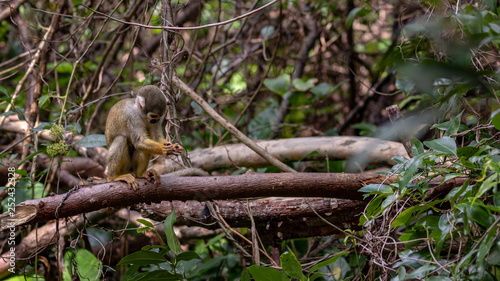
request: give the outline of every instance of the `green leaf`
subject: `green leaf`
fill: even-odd
[[[484,2],[488,7],[491,11],[495,13],[497,10],[497,0],[484,0]]]
[[[477,202],[470,207],[470,216],[473,220],[479,224],[484,227],[489,227],[493,223],[494,219],[490,211],[481,204]]]
[[[181,251],[180,243],[173,229],[173,226],[176,221],[176,216],[175,209],[173,209],[171,214],[165,219],[164,226],[168,246],[176,255],[180,253]]]
[[[140,268],[140,265],[133,265],[131,266],[130,266],[122,277],[122,281],[126,281],[131,279],[134,275],[136,273],[137,273]]]
[[[422,165],[423,159],[429,155],[430,153],[427,152],[419,155],[409,160],[409,161],[406,166],[404,174],[400,180],[399,183],[399,190],[401,190],[406,187],[408,183],[412,180],[412,178],[416,176],[416,172],[421,165]]]
[[[78,265],[77,270],[79,277],[83,280],[100,280],[102,266],[102,262],[97,259],[91,252],[85,249],[80,249],[76,250],[68,250],[65,255],[65,261],[66,267],[69,272],[73,273],[73,265],[71,261],[74,261]]]
[[[147,265],[156,264],[162,263],[167,261],[167,259],[162,255],[158,253],[150,251],[145,251],[141,250],[136,252],[135,252],[126,256],[122,259],[120,261],[117,265],[131,264],[135,265],[139,265],[143,266]]]
[[[494,174],[490,176],[483,182],[482,183],[477,193],[474,197],[474,199],[476,199],[483,195],[486,192],[491,189],[491,187],[495,186],[500,182],[494,180],[498,178],[498,174]]]
[[[294,86],[296,90],[304,92],[310,89],[314,86],[311,80],[305,81],[299,78],[297,78],[293,80],[293,86]]]
[[[391,228],[394,228],[406,224],[412,215],[414,211],[415,211],[421,208],[421,206],[412,206],[404,211],[395,218],[397,219],[394,219],[391,225]]]
[[[326,275],[326,273],[317,273],[313,274],[313,275],[309,277],[308,281],[313,281],[322,276]]]
[[[381,184],[369,184],[359,189],[358,192],[363,192],[371,194],[383,194],[381,193],[391,194],[393,193],[392,189],[387,185]]]
[[[144,224],[146,226],[151,227],[149,228],[154,228],[154,227],[153,223],[147,220],[143,219],[137,219],[137,222]]]
[[[356,16],[364,17],[372,11],[371,9],[357,7],[350,11],[346,19],[346,23],[345,24],[346,28],[350,28]]]
[[[184,260],[200,259],[201,261],[201,258],[197,253],[192,251],[187,251],[189,252],[183,252],[177,255],[176,258],[177,261]]]
[[[411,80],[407,78],[402,78],[397,80],[396,79],[395,85],[397,88],[402,90],[405,94],[409,94],[415,87],[415,83]]]
[[[61,73],[65,73],[69,74],[71,73],[73,69],[73,65],[69,62],[64,61],[60,63],[59,63],[56,68],[57,72]]]
[[[461,113],[451,119],[448,127],[445,133],[446,136],[450,136],[455,134],[458,133],[458,129],[459,131],[462,115],[462,111]]]
[[[475,147],[469,146],[465,146],[457,149],[457,155],[459,158],[464,157],[467,159],[475,155],[479,150],[480,149]]]
[[[247,268],[250,273],[255,281],[281,281],[290,280],[286,275],[279,271],[275,269],[271,268],[254,265],[251,266]]]
[[[290,75],[288,74],[283,74],[273,79],[269,78],[264,79],[264,85],[271,91],[282,96],[289,90],[290,82]]]
[[[411,142],[411,146],[413,155],[415,156],[421,154],[425,152],[423,145],[421,141],[415,138],[412,138],[410,142]]]
[[[326,95],[332,92],[333,91],[333,87],[330,84],[323,82],[319,84],[311,89],[311,92],[315,95],[319,97]]]
[[[267,26],[261,29],[261,35],[264,39],[266,41],[268,40],[270,36],[274,33],[275,29],[274,26],[270,25],[271,26]]]
[[[47,103],[49,101],[52,96],[52,95],[47,94],[40,97],[39,102],[39,107],[42,109],[46,102]]]
[[[47,122],[43,122],[43,123],[32,129],[32,131],[37,132],[39,132],[45,129],[51,129],[49,128],[53,125],[52,124]]]
[[[500,130],[500,109],[496,110],[496,111],[492,113],[492,118],[491,116],[492,122],[492,123],[497,130]]]
[[[101,134],[91,134],[93,135],[89,135],[83,138],[75,144],[82,146],[83,147],[98,147],[105,146],[107,143],[105,137],[105,135]]]
[[[165,270],[156,270],[147,272],[143,272],[135,276],[131,279],[129,280],[134,281],[162,281],[166,281],[173,280],[171,281],[183,280],[178,277],[172,273]]]
[[[284,253],[283,253],[280,258],[280,262],[283,270],[288,276],[302,280],[307,280],[307,278],[302,272],[302,267],[299,261],[298,261],[293,253],[288,251]]]
[[[424,144],[428,147],[435,150],[435,151],[442,152],[449,155],[451,154],[457,156],[457,147],[454,139],[451,138],[447,136],[437,139],[430,141],[424,141]]]
[[[319,263],[313,266],[309,271],[308,275],[309,275],[314,272],[321,268],[332,264],[336,262],[338,259],[339,258],[345,255],[349,254],[349,251],[345,251],[337,254],[333,257],[325,261]]]

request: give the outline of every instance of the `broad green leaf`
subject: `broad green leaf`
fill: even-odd
[[[273,123],[275,119],[276,115],[278,111],[278,104],[273,101],[269,106],[255,116],[248,124],[248,136],[252,139],[268,139],[273,129]]]
[[[89,135],[81,139],[76,144],[81,146],[84,147],[99,147],[104,146],[108,143],[106,143],[105,135],[101,134],[91,134],[93,135]]]
[[[242,272],[241,281],[251,281],[250,277],[250,273],[249,273],[248,269],[245,269],[243,273]]]
[[[370,9],[357,7],[350,11],[346,19],[346,23],[345,24],[346,28],[350,28],[356,16],[360,16],[361,17],[365,16],[371,12],[372,10]]]
[[[201,115],[203,112],[203,110],[201,106],[194,101],[191,101],[190,105],[193,109],[194,113],[197,115]]]
[[[270,25],[270,26],[263,27],[261,30],[261,36],[267,41],[272,34],[273,34],[275,30],[274,26]]]
[[[145,272],[143,272],[137,275],[130,279],[132,281],[166,281],[173,280],[171,281],[183,280],[177,276],[165,270],[158,270],[151,271]]]
[[[126,281],[131,280],[134,275],[134,274],[138,273],[139,268],[140,270],[140,265],[134,265],[130,266],[122,277],[121,281]]]
[[[290,82],[290,75],[288,74],[283,74],[275,78],[268,78],[264,79],[264,85],[271,91],[282,96],[289,90]]]
[[[335,263],[338,259],[339,258],[345,255],[349,254],[348,250],[337,254],[333,257],[325,261],[319,263],[312,267],[309,271],[308,275],[309,275],[314,272],[321,268],[329,265]]]
[[[425,153],[418,155],[411,159],[409,161],[406,166],[404,175],[402,177],[399,182],[399,188],[400,192],[403,188],[406,188],[408,183],[412,180],[412,178],[416,176],[416,172],[423,162],[423,159],[429,155],[431,154],[429,153]]]
[[[271,268],[254,265],[251,266],[247,268],[250,273],[255,281],[288,281],[290,280],[286,275],[279,271],[275,269]]]
[[[100,280],[102,267],[102,262],[97,259],[93,254],[93,253],[85,249],[79,249],[77,250],[69,250],[65,255],[65,261],[66,267],[69,272],[73,273],[73,265],[71,262],[72,260],[78,265],[77,270],[79,277],[83,280]]]
[[[44,95],[42,95],[39,100],[39,107],[42,108],[43,108],[45,104],[49,101],[52,96],[53,95],[46,94]]]
[[[479,150],[478,148],[470,146],[465,146],[457,149],[457,156],[460,157],[464,157],[467,159],[471,157],[476,154]]]
[[[143,219],[137,219],[137,222],[144,224],[146,226],[151,227],[149,228],[154,228],[154,227],[153,223],[147,220]]]
[[[470,207],[470,215],[471,219],[472,219],[479,224],[484,227],[490,227],[494,220],[494,218],[490,211],[486,208],[480,203],[476,202]]]
[[[322,276],[326,275],[326,273],[317,273],[313,274],[313,275],[309,277],[308,281],[313,281]]]
[[[383,194],[381,193],[391,194],[393,193],[392,189],[387,185],[381,184],[369,184],[359,189],[358,192],[363,192],[371,194]]]
[[[484,2],[492,12],[496,13],[497,11],[497,6],[498,4],[496,0],[484,0]]]
[[[319,97],[323,96],[332,92],[333,92],[333,88],[330,84],[323,82],[315,86],[311,89],[311,92],[315,95]]]
[[[173,209],[170,215],[165,219],[164,226],[168,246],[176,255],[180,253],[181,252],[181,248],[180,243],[173,229],[173,226],[176,221],[176,214],[175,209]]]
[[[415,87],[415,83],[411,80],[407,78],[396,79],[395,85],[397,88],[402,90],[405,94],[409,94]]]
[[[491,187],[495,186],[500,182],[494,180],[498,178],[498,175],[494,174],[489,177],[483,182],[482,183],[477,193],[474,197],[474,199],[476,199],[483,195],[486,192],[491,189]]]
[[[418,210],[421,207],[419,206],[412,206],[404,211],[396,217],[396,219],[392,222],[391,227],[392,228],[399,227],[397,226],[405,225],[410,218],[414,211]]]
[[[412,152],[414,156],[421,154],[425,152],[423,145],[421,141],[415,138],[412,138],[411,140],[411,144]]]
[[[69,74],[71,73],[73,69],[73,65],[69,62],[63,61],[57,65],[57,72],[61,73],[65,73]]]
[[[281,255],[280,260],[281,266],[283,270],[288,276],[302,280],[307,280],[307,278],[302,272],[302,267],[299,261],[298,261],[293,253],[287,251]]]
[[[177,255],[176,258],[177,261],[184,260],[201,259],[201,257],[196,253],[192,251],[187,251],[189,252],[183,252]]]
[[[299,78],[297,78],[293,80],[293,85],[296,90],[304,92],[310,89],[314,86],[311,80],[305,81]]]
[[[491,251],[495,241],[497,241],[497,237],[496,234],[498,230],[499,226],[495,225],[489,232],[484,235],[486,235],[484,239],[482,241],[479,247],[482,250],[478,252],[477,259],[477,264],[483,264],[485,258]]]
[[[451,119],[448,127],[445,133],[446,136],[450,136],[455,134],[458,133],[458,129],[459,131],[462,115],[462,111],[461,113]]]
[[[158,253],[150,251],[145,251],[142,250],[135,252],[126,256],[122,259],[120,261],[118,264],[119,265],[129,264],[145,266],[146,265],[157,264],[162,263],[167,261],[165,257],[162,255]]]
[[[367,220],[369,220],[374,216],[380,213],[380,204],[381,206],[383,200],[385,200],[386,196],[384,195],[379,195],[368,204],[366,208],[365,214],[360,217],[360,225],[364,224]]]
[[[446,136],[439,139],[437,139],[430,141],[425,141],[424,144],[428,147],[435,150],[435,151],[442,152],[449,155],[451,154],[456,156],[457,154],[457,147],[454,139],[451,138],[447,136]]]
[[[49,128],[53,125],[51,123],[45,122],[32,129],[32,131],[37,132],[39,132],[46,129],[51,129]]]

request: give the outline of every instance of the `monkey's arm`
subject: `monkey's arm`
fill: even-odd
[[[162,155],[166,156],[170,154],[177,153],[182,151],[182,147],[180,145],[171,143],[166,141],[162,143],[153,140],[144,135],[139,138],[139,140],[135,143],[134,147],[138,150],[145,153],[151,154]]]

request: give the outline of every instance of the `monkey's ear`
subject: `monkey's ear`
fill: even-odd
[[[139,96],[139,94],[136,98],[136,102],[137,106],[141,109],[144,109],[145,105],[145,98],[143,96]]]

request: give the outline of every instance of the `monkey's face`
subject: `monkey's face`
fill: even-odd
[[[150,112],[148,113],[147,114],[148,122],[151,124],[155,124],[159,122],[161,118],[161,116],[160,115],[155,113]]]

